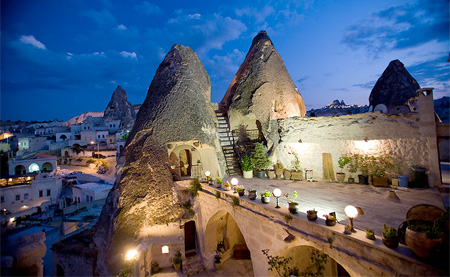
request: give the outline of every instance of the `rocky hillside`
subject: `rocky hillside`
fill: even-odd
[[[112,95],[110,101],[106,107],[104,113],[103,117],[104,121],[116,120],[120,120],[123,127],[130,128],[133,126],[136,116],[135,112],[132,105],[127,99],[127,95],[124,89],[118,86]]]
[[[346,105],[344,101],[334,100],[331,104],[321,108],[308,110],[307,115],[312,117],[315,116],[332,116],[341,115],[356,114],[363,113],[367,112],[369,107],[366,105],[363,106],[359,105]]]
[[[434,100],[435,111],[443,122],[449,122],[450,106],[450,97],[446,96],[439,99]]]

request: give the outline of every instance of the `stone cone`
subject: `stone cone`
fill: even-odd
[[[113,120],[120,120],[123,127],[131,128],[133,125],[136,118],[135,112],[131,104],[127,99],[127,95],[124,89],[118,86],[111,97],[110,101],[105,109],[103,119],[105,122]]]

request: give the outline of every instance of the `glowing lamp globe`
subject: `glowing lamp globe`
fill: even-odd
[[[273,191],[273,195],[276,197],[280,197],[281,195],[281,190],[279,188],[275,188]]]
[[[235,186],[238,184],[238,179],[237,178],[233,178],[231,181],[231,183],[234,187]]]
[[[206,171],[205,174],[206,177],[209,177],[211,173],[209,172],[211,171]]]
[[[347,217],[352,218],[356,218],[358,215],[359,214],[357,208],[351,205],[349,205],[345,207],[344,212],[345,213]]]
[[[136,259],[138,254],[137,250],[133,249],[134,250],[129,250],[126,255],[125,258],[127,260],[131,260]]]

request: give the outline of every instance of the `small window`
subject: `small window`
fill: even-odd
[[[5,200],[4,196],[0,196],[0,202],[3,203],[5,202]]]
[[[90,196],[86,195],[86,202],[89,202],[89,197]]]
[[[43,190],[39,190],[39,197],[43,197]]]
[[[105,138],[105,135],[102,135],[102,138]]]
[[[24,194],[24,199],[27,200],[25,199],[29,199],[29,194],[27,193]]]
[[[90,201],[93,201],[93,197],[91,195],[90,197]]]
[[[112,143],[112,139],[110,139],[111,144]]]
[[[51,190],[49,189],[47,189],[46,195],[49,196],[51,196]]]
[[[16,201],[19,201],[20,199],[20,195],[16,195],[15,197]]]

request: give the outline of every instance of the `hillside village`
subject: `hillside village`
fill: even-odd
[[[304,102],[266,32],[261,31],[254,39],[246,57],[220,103],[211,103],[209,77],[197,55],[188,47],[175,44],[157,70],[144,103],[140,105],[131,105],[122,86],[117,86],[104,112],[87,112],[66,122],[2,122],[0,130],[1,175],[0,186],[2,223],[2,274],[45,275],[116,275],[125,267],[134,275],[152,275],[152,261],[158,261],[161,268],[171,268],[170,259],[161,253],[161,248],[179,249],[183,261],[181,274],[192,274],[211,269],[219,246],[223,248],[221,265],[241,255],[251,257],[252,273],[268,276],[266,261],[256,243],[247,237],[242,217],[234,213],[226,192],[220,187],[214,188],[207,185],[244,174],[244,157],[254,155],[257,142],[263,144],[269,161],[262,169],[270,169],[272,165],[284,164],[283,173],[261,178],[265,181],[286,179],[290,182],[316,182],[337,183],[338,158],[347,153],[366,152],[376,156],[392,152],[404,169],[416,163],[425,166],[428,174],[427,187],[442,188],[440,162],[449,162],[449,137],[442,135],[440,124],[448,123],[449,98],[433,100],[433,88],[421,88],[399,60],[392,61],[374,86],[367,106],[348,105],[338,100],[323,108],[306,111]],[[314,247],[335,258],[327,265],[326,272],[333,275],[346,270],[350,275],[381,274],[415,274],[405,264],[412,259],[416,270],[442,273],[442,267],[426,265],[400,253],[386,253],[380,244],[370,246],[376,255],[369,261],[353,262],[351,256],[364,256],[365,243],[351,242],[355,253],[347,253],[342,248],[328,249],[323,237],[309,226],[303,217],[294,216],[292,225],[270,220],[268,228],[297,237],[296,247]],[[254,210],[259,212],[246,215],[252,222],[265,213],[282,218],[276,212],[243,201],[246,212]],[[129,245],[139,245],[140,255],[131,266],[124,262],[122,250]],[[199,179],[206,188],[197,198],[189,193],[192,179]],[[295,159],[302,161],[302,176],[297,179],[285,177],[294,169]],[[273,249],[296,257],[313,254],[306,250],[289,253],[288,246]],[[179,230],[195,228],[193,246],[187,246],[186,234]],[[394,263],[381,267],[384,254],[403,265],[396,268]],[[287,243],[281,238],[269,238],[262,235],[272,245]],[[207,210],[220,200],[225,209],[218,211]],[[335,243],[342,246],[349,241],[339,235]],[[339,183],[353,183],[351,174]],[[390,180],[384,187],[399,188]],[[335,236],[332,229],[325,229],[324,234]],[[370,143],[369,149],[359,146]],[[31,254],[30,245],[36,250]]]

